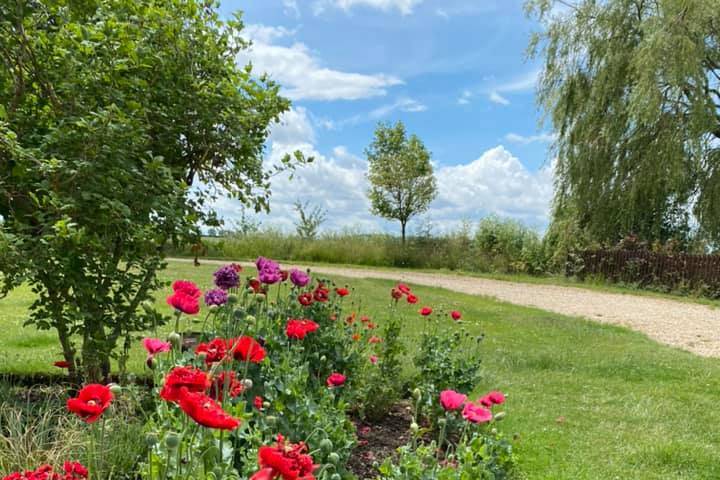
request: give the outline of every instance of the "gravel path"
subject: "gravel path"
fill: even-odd
[[[467,294],[489,296],[514,304],[533,307],[565,315],[584,317],[594,321],[624,326],[644,333],[656,341],[681,348],[702,356],[720,357],[720,310],[709,306],[676,301],[655,297],[608,293],[573,287],[519,283],[463,276],[405,271],[376,270],[362,268],[324,267],[315,266],[312,270],[319,273],[354,278],[378,278],[443,288]],[[228,262],[204,260],[201,262],[223,264]]]

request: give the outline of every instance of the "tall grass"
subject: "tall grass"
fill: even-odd
[[[452,232],[440,235],[425,234],[408,237],[404,246],[399,237],[380,233],[368,234],[349,231],[325,233],[312,240],[272,229],[245,233],[231,233],[221,237],[205,238],[206,255],[210,257],[233,259],[253,259],[261,255],[285,260],[373,266],[460,270],[494,273],[522,273],[537,274],[545,272],[547,263],[542,241],[536,232],[515,221],[490,217],[482,221],[475,230],[469,224]],[[171,252],[176,255],[192,256],[190,249]]]

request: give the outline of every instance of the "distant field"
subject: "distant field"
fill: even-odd
[[[720,423],[720,361],[702,358],[652,342],[643,336],[623,328],[608,326],[443,290],[418,286],[416,290],[423,304],[442,305],[462,310],[466,320],[465,326],[469,334],[486,333],[483,380],[476,390],[499,389],[508,392],[507,417],[501,428],[518,436],[516,443],[521,466],[529,479],[720,479],[720,465],[717,461],[717,452],[720,448],[720,434],[712,426]],[[20,327],[32,298],[28,289],[19,289],[0,302],[0,322],[4,333],[0,338],[0,351],[3,355],[0,371],[6,373],[44,373],[57,371],[50,363],[60,357],[54,334]],[[391,282],[376,280],[347,280],[355,290],[349,298],[364,298],[364,305],[349,305],[383,322]],[[172,262],[163,275],[165,279],[189,278],[207,287],[215,266],[205,265],[198,268],[186,263]],[[405,329],[408,345],[412,346],[424,323],[409,308]],[[132,364],[133,370],[142,374],[143,353],[137,347]],[[157,307],[163,309],[165,292],[158,292]]]

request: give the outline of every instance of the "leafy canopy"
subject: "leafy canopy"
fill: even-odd
[[[543,23],[543,31],[534,37],[531,52],[544,58],[544,68],[540,77],[539,98],[557,133],[557,180],[555,220],[567,223],[569,216],[595,241],[614,243],[624,235],[633,233],[648,241],[685,240],[696,218],[701,232],[717,242],[720,238],[720,31],[718,0],[583,0],[575,2],[555,0],[529,0],[525,7]]]
[[[127,347],[133,334],[164,320],[157,313],[139,307],[159,285],[155,273],[163,265],[163,247],[169,240],[182,241],[195,235],[198,222],[214,220],[204,203],[221,189],[257,209],[268,209],[270,171],[263,168],[263,148],[270,124],[289,108],[289,102],[278,95],[278,85],[235,63],[238,52],[247,47],[240,20],[221,21],[216,2],[201,0],[89,0],[81,2],[17,0],[0,3],[0,217],[0,278],[3,293],[27,280],[37,295],[29,321],[41,328],[55,328],[73,373],[77,367],[94,379],[109,372],[110,360],[122,339]],[[303,158],[286,158],[275,170],[293,168]],[[78,343],[82,349],[81,358],[76,357]]]
[[[385,218],[400,221],[403,242],[405,241],[406,225],[412,217],[426,211],[438,192],[432,166],[430,154],[420,139],[415,135],[407,136],[406,129],[402,122],[398,122],[393,126],[381,123],[376,128],[374,141],[366,150],[369,165],[368,176],[371,186],[368,194],[371,202],[371,213]]]

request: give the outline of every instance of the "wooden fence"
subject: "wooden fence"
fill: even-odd
[[[720,255],[663,254],[644,251],[616,250],[595,250],[582,252],[574,262],[568,262],[568,274],[582,278],[586,276],[598,276],[614,282],[621,282],[643,286],[656,286],[671,290],[693,290],[712,297],[720,297]]]

